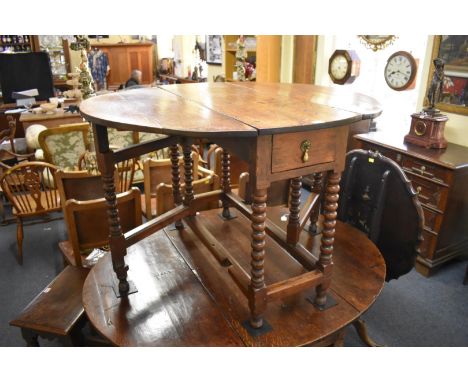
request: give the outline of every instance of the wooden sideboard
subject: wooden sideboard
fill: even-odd
[[[110,70],[107,80],[108,87],[115,87],[125,83],[129,78],[132,70],[137,69],[142,72],[142,84],[150,84],[154,81],[153,74],[153,55],[154,43],[125,43],[121,44],[94,44],[92,48],[98,48],[108,55]]]
[[[427,149],[403,142],[403,135],[379,132],[355,135],[362,149],[377,151],[397,162],[411,181],[414,188],[418,194],[424,213],[425,225],[423,234],[424,240],[421,246],[421,253],[416,262],[416,269],[425,276],[430,276],[441,264],[468,251],[468,147],[450,143],[446,149]],[[404,211],[400,211],[402,220],[404,218]]]

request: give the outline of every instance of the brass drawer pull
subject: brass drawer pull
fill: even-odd
[[[422,190],[422,187],[420,186],[419,185],[416,189],[416,194],[419,195]]]
[[[304,163],[308,161],[309,159],[309,155],[308,153],[311,146],[311,144],[309,140],[305,140],[301,143],[300,148],[303,154],[302,155],[302,162]]]

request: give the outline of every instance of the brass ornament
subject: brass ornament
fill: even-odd
[[[303,154],[302,157],[302,162],[304,163],[308,161],[309,160],[309,156],[308,153],[311,146],[311,144],[309,140],[305,140],[301,143],[300,148]]]
[[[394,42],[398,37],[394,35],[358,35],[362,44],[366,46],[367,48],[377,52],[378,50],[382,50],[386,48]]]

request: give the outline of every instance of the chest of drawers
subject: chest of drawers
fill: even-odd
[[[403,169],[418,194],[424,213],[425,225],[423,234],[424,240],[421,246],[421,253],[416,262],[416,269],[425,276],[430,276],[439,266],[453,258],[468,252],[468,147],[448,143],[447,149],[427,149],[409,144],[403,143],[403,135],[375,132],[354,136],[360,147],[366,150],[377,151],[397,162]],[[403,220],[406,211],[398,211]]]

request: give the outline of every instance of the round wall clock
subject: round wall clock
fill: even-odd
[[[398,51],[390,56],[385,67],[384,76],[389,87],[397,91],[409,90],[415,87],[415,81],[418,65],[418,61],[410,53],[403,51]]]
[[[336,50],[332,55],[329,60],[329,64],[328,71],[330,76],[332,80],[335,84],[348,84],[352,83],[356,79],[359,74],[360,66],[360,61],[356,53],[352,50]]]

